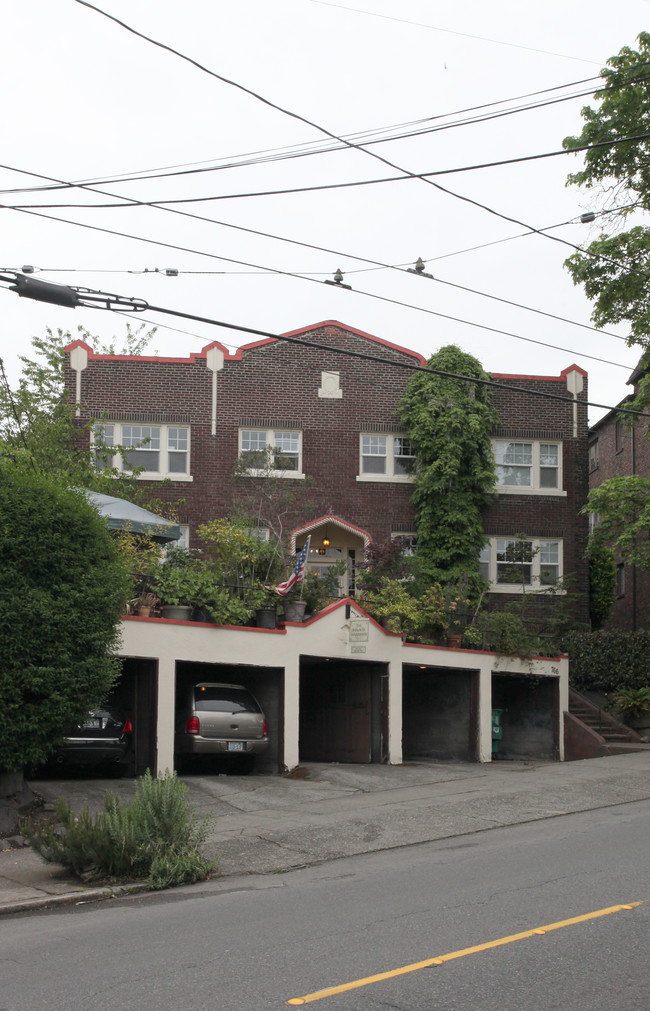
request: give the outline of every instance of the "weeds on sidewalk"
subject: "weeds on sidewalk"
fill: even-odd
[[[198,819],[190,802],[188,787],[178,780],[175,772],[154,778],[148,770],[137,782],[133,803],[124,805],[114,794],[106,793],[103,812],[92,817],[86,806],[76,817],[66,799],[58,798],[55,808],[60,825],[34,824],[29,819],[22,824],[22,834],[47,860],[59,863],[89,881],[108,877],[120,879],[147,879],[154,890],[206,879],[216,867],[202,856],[200,849],[208,837],[213,821],[212,817]]]

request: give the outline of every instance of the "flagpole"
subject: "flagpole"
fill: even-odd
[[[305,565],[301,582],[300,593],[299,599],[302,600],[303,596],[304,586],[306,574],[307,562],[309,554],[310,544],[311,535],[309,535],[306,544],[306,548]]]

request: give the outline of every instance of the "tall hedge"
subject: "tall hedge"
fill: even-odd
[[[569,656],[570,666],[570,685],[578,691],[591,690],[609,693],[624,688],[638,688],[650,685],[650,631],[628,632],[612,632],[600,630],[589,633],[569,633],[564,639],[564,647]]]
[[[107,692],[118,673],[117,661],[109,654],[117,645],[119,621],[128,593],[127,573],[104,521],[79,492],[69,490],[7,459],[0,462],[0,769],[12,771],[45,758],[60,738]]]

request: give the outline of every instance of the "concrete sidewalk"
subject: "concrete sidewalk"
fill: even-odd
[[[394,848],[572,813],[650,799],[650,749],[645,751],[573,763],[496,762],[484,765],[460,763],[410,763],[400,766],[307,764],[298,770],[305,778],[270,776],[184,776],[198,813],[217,815],[207,854],[219,860],[218,877],[284,871],[346,856]],[[28,848],[4,849],[0,840],[0,914],[72,902],[85,902],[133,890],[134,886],[101,888],[83,883]],[[49,807],[59,795],[67,798],[75,811],[86,805],[92,811],[101,810],[106,789],[127,800],[133,796],[133,780],[49,780],[31,783]]]

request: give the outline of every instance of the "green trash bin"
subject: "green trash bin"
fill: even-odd
[[[501,723],[502,714],[508,710],[495,708],[497,709],[492,709],[492,755],[494,756],[498,755],[499,743],[502,739],[503,735],[503,729]]]

